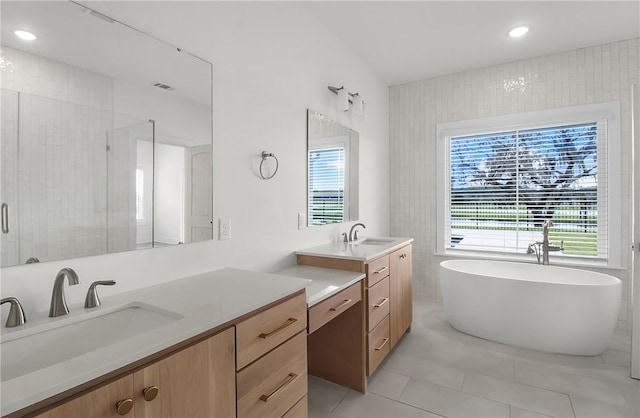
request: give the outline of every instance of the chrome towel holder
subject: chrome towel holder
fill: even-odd
[[[265,151],[263,151],[261,155],[262,157],[260,164],[259,172],[262,179],[267,180],[272,179],[276,174],[278,170],[279,166],[279,162],[277,158],[274,153],[270,153]],[[265,176],[263,173],[263,165],[268,158],[273,158],[276,162],[276,166],[274,172],[269,176]]]

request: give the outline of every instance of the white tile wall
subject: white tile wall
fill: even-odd
[[[1,112],[0,124],[1,152],[0,150],[2,172],[0,176],[1,186],[1,196],[2,204],[8,204],[9,223],[8,227],[10,233],[6,234],[0,234],[1,254],[1,265],[12,265],[18,263],[18,243],[16,239],[18,231],[17,225],[13,220],[14,212],[17,201],[17,172],[18,168],[16,156],[17,152],[18,114],[17,116],[18,98],[18,93],[2,90],[0,110]]]
[[[436,212],[436,125],[439,123],[610,101],[619,101],[621,105],[622,167],[621,187],[622,191],[621,213],[622,225],[621,248],[628,249],[631,241],[631,144],[630,89],[632,84],[639,84],[639,61],[640,38],[602,45],[434,78],[390,88],[390,231],[393,236],[414,236],[414,291],[416,297],[431,300],[441,300],[436,266],[443,259],[435,255],[437,217]],[[631,307],[629,303],[630,263],[629,252],[625,250],[621,256],[624,270],[600,270],[618,277],[623,281],[623,300],[619,321],[620,328],[627,328]]]
[[[106,210],[107,206],[106,179],[106,132],[113,128],[113,80],[108,77],[3,46],[0,51],[1,62],[0,75],[4,97],[17,97],[9,108],[3,109],[3,123],[17,117],[17,136],[19,144],[12,157],[17,161],[16,178],[17,190],[12,211],[15,228],[13,234],[20,230],[20,238],[11,249],[13,260],[4,260],[5,250],[3,246],[3,265],[23,263],[30,257],[37,257],[41,260],[62,259],[105,253],[106,249]]]
[[[0,50],[0,81],[3,88],[57,100],[95,108],[113,110],[113,79],[110,77],[18,50],[1,45]]]

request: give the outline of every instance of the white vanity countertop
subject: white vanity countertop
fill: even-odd
[[[405,246],[413,242],[413,238],[379,237],[369,237],[367,238],[362,238],[357,241],[351,242],[335,242],[296,251],[296,255],[303,255],[344,259],[368,262],[385,254]],[[370,245],[366,244],[367,240],[377,241],[382,245]],[[381,243],[383,241],[387,242]]]
[[[366,277],[365,273],[361,273],[339,270],[299,265],[275,272],[274,274],[289,276],[311,280],[311,284],[306,289],[307,306],[311,307],[356,283]]]
[[[232,269],[221,269],[215,271],[103,298],[101,307],[87,311],[81,306],[70,306],[70,315],[63,318],[46,318],[46,313],[42,313],[43,318],[36,317],[24,327],[6,331],[3,327],[2,340],[12,339],[14,333],[19,335],[34,327],[50,327],[52,322],[71,320],[89,312],[93,315],[116,310],[135,302],[145,304],[177,314],[178,319],[168,324],[73,358],[1,383],[1,412],[3,416],[99,377],[202,333],[217,327],[305,288],[309,285],[309,281],[291,277]],[[47,350],[57,349],[54,345]]]

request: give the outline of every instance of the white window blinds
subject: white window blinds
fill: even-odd
[[[541,241],[542,223],[549,218],[554,224],[550,231],[550,240],[556,245],[563,245],[562,255],[607,258],[607,132],[606,119],[588,123],[542,127],[533,129],[513,130],[474,135],[448,137],[449,165],[448,205],[445,233],[445,247],[465,250],[524,253],[531,242]]]
[[[322,149],[309,150],[308,177],[308,225],[320,225],[328,223],[338,223],[344,221],[345,205],[345,147],[334,147]]]

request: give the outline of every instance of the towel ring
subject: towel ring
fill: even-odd
[[[279,166],[279,162],[275,154],[266,152],[267,151],[263,151],[262,154],[262,160],[260,164],[259,172],[262,179],[267,180],[272,179],[276,174],[278,170]],[[263,165],[265,161],[270,158],[274,158],[276,162],[276,166],[274,172],[269,176],[265,176],[263,173]]]

